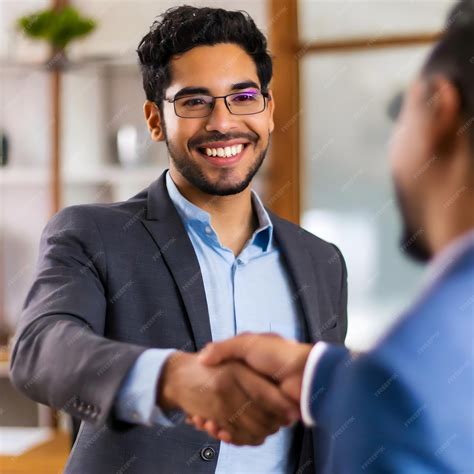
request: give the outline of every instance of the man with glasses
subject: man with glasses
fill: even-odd
[[[451,11],[440,41],[436,44],[404,98],[402,110],[391,141],[390,160],[404,225],[403,248],[409,255],[422,262],[431,261],[421,293],[396,324],[367,354],[352,355],[340,345],[319,342],[315,345],[301,344],[272,335],[247,334],[210,345],[199,357],[210,366],[229,360],[243,361],[263,374],[276,376],[286,394],[300,401],[304,422],[331,433],[331,445],[327,447],[316,438],[317,448],[326,454],[327,462],[317,472],[330,474],[377,473],[429,474],[474,473],[474,148],[474,0],[461,0]],[[232,441],[232,437],[212,421],[195,417],[193,422],[218,438]]]
[[[12,358],[12,382],[29,397],[65,411],[82,420],[81,429],[66,468],[67,473],[89,474],[110,472],[157,473],[283,473],[312,471],[319,461],[313,457],[312,438],[323,434],[302,428],[298,405],[280,391],[273,379],[261,376],[241,362],[227,362],[215,368],[200,364],[197,352],[211,341],[220,341],[245,331],[272,332],[303,342],[329,341],[343,343],[346,332],[347,285],[344,260],[338,249],[268,211],[250,185],[265,158],[273,129],[274,100],[269,85],[272,75],[272,63],[264,37],[247,14],[209,8],[180,7],[167,11],[140,42],[138,50],[146,98],[144,113],[152,140],[167,143],[170,169],[143,191],[127,201],[108,205],[82,205],[64,209],[49,222],[42,237],[38,275],[27,297]],[[235,440],[250,441],[252,448],[223,444],[184,422],[184,413],[217,420],[233,434]]]

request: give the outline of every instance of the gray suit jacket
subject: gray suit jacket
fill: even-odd
[[[171,428],[134,425],[118,420],[113,412],[114,399],[125,376],[140,354],[148,348],[176,348],[191,352],[199,350],[212,339],[205,293],[198,261],[188,236],[167,192],[163,175],[146,189],[125,202],[74,206],[63,209],[49,221],[41,238],[37,275],[26,298],[18,327],[11,359],[11,379],[15,386],[29,398],[64,411],[83,421],[65,471],[72,474],[138,473],[211,473],[215,471],[220,443],[182,422]],[[343,343],[347,326],[346,315],[347,293],[345,264],[339,250],[293,224],[270,214],[274,227],[274,233],[294,284],[294,297],[300,304],[308,341],[322,340]],[[318,463],[313,454],[311,432],[300,425],[293,450],[302,472],[311,472]]]

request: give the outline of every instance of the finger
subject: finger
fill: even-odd
[[[298,404],[284,395],[274,384],[258,375],[244,366],[236,364],[236,368],[234,372],[236,376],[237,382],[250,399],[254,401],[265,415],[271,420],[271,424],[276,423],[280,425],[285,425],[291,423],[299,418],[299,409]]]
[[[198,415],[194,415],[192,418],[192,421],[194,425],[197,429],[203,430],[204,429],[204,425],[206,420],[202,417]]]
[[[240,364],[233,363],[231,368],[229,365],[225,366],[225,370],[229,377],[229,385],[233,390],[227,394],[221,412],[222,416],[216,419],[220,429],[227,431],[230,435],[232,439],[232,443],[239,445],[255,445],[260,444],[269,433],[268,425],[269,421],[261,410],[248,396],[236,380],[236,375],[233,370],[235,365],[241,366],[245,370],[253,374],[251,370]],[[207,424],[208,432],[212,437],[218,434],[209,423]]]
[[[259,335],[251,333],[243,333],[235,337],[221,342],[208,344],[199,354],[198,358],[204,365],[216,365],[230,359],[236,359],[244,361],[253,341]]]
[[[214,420],[206,420],[204,424],[204,428],[212,437],[217,438],[218,433],[220,430],[220,428]]]
[[[228,431],[224,430],[219,430],[218,435],[217,433],[217,438],[222,441],[226,443],[231,443],[232,441],[232,437],[230,433]]]
[[[280,386],[281,390],[285,395],[299,404],[301,398],[301,394],[302,376],[299,374],[295,374],[297,375],[288,377],[281,382]]]
[[[261,405],[257,405],[253,400],[248,399],[227,419],[231,427],[230,431],[226,425],[221,427],[230,432],[232,439],[232,443],[240,445],[258,445],[262,443],[266,437],[277,432],[283,424],[286,424],[286,418],[282,420],[280,416],[266,412]]]

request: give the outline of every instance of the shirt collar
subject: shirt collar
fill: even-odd
[[[192,203],[183,196],[172,179],[169,171],[166,172],[166,185],[168,193],[184,224],[191,226],[196,229],[199,234],[202,235],[202,230],[208,226],[212,228],[210,221],[210,214]],[[251,189],[251,196],[253,208],[257,216],[258,226],[250,239],[249,244],[254,244],[260,246],[265,253],[268,250],[272,242],[273,234],[273,225],[268,213],[256,192]]]

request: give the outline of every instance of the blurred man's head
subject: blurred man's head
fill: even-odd
[[[266,39],[246,13],[220,9],[183,6],[169,10],[156,21],[138,46],[138,51],[147,101],[143,108],[153,141],[166,141],[171,161],[169,168],[189,185],[205,193],[215,195],[231,195],[245,190],[265,158],[273,126],[273,101],[268,87],[272,76],[272,60],[267,51]]]
[[[458,233],[473,226],[474,209],[468,207],[473,201],[474,169],[474,0],[462,0],[450,13],[443,36],[430,54],[419,76],[407,93],[392,141],[391,152],[392,169],[405,227],[402,246],[409,254],[420,260],[426,260]]]

